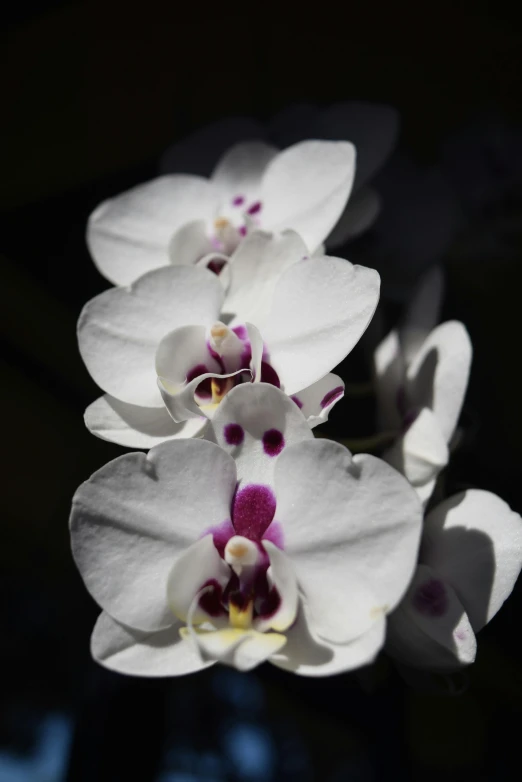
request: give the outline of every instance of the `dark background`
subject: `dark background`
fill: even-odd
[[[86,218],[100,200],[155,175],[164,147],[200,126],[231,114],[267,119],[289,103],[364,100],[391,103],[402,113],[399,151],[382,186],[392,205],[401,188],[404,159],[427,208],[409,222],[412,184],[397,229],[415,234],[414,242],[375,230],[347,256],[379,267],[385,285],[404,273],[410,283],[421,266],[439,257],[449,277],[444,316],[464,320],[475,347],[471,384],[463,416],[465,437],[446,477],[451,490],[473,486],[495,491],[521,511],[522,423],[519,380],[522,237],[521,26],[508,3],[446,3],[410,6],[353,3],[285,6],[260,3],[193,5],[93,2],[19,2],[5,9],[5,55],[2,70],[2,270],[2,434],[4,459],[0,559],[1,628],[0,633],[0,782],[133,779],[169,782],[236,780],[446,780],[519,778],[519,747],[511,732],[522,724],[522,670],[518,640],[522,602],[521,585],[497,618],[480,634],[478,660],[469,672],[448,682],[400,675],[383,655],[371,669],[323,682],[293,678],[266,666],[248,676],[222,669],[166,682],[133,680],[103,671],[90,661],[87,644],[97,610],[86,594],[70,557],[67,522],[71,497],[78,484],[123,449],[94,438],[83,427],[82,412],[98,393],[76,353],[75,322],[85,301],[108,286],[89,259],[84,240]],[[372,418],[364,403],[344,401],[345,413],[335,412],[328,433],[366,435]],[[383,300],[383,311],[390,322],[398,310],[395,294]],[[361,356],[354,355],[352,375],[363,374]],[[396,224],[384,202],[383,225]],[[457,216],[447,230],[447,209]]]

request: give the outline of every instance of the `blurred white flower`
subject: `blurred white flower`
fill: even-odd
[[[73,502],[71,529],[73,554],[88,589],[103,609],[92,637],[92,655],[105,666],[124,673],[148,676],[182,675],[220,661],[245,671],[267,660],[280,667],[303,675],[322,676],[348,670],[370,662],[383,644],[387,614],[399,603],[411,578],[416,561],[422,514],[417,496],[403,477],[381,460],[368,455],[353,456],[338,443],[314,439],[304,416],[290,399],[272,385],[258,384],[236,387],[221,404],[212,422],[216,443],[200,440],[179,440],[158,445],[148,453],[127,454],[106,465],[78,489]]]

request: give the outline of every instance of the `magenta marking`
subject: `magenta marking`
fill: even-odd
[[[243,325],[240,325],[233,327],[232,330],[238,337],[240,340],[244,341],[248,339],[248,333],[246,327]]]
[[[224,428],[224,434],[225,440],[229,445],[234,446],[238,446],[242,444],[244,440],[244,431],[242,427],[238,424],[234,423],[229,423]]]
[[[276,505],[276,500],[271,488],[265,485],[251,484],[237,492],[233,502],[232,515],[232,520],[236,534],[244,536],[255,542],[259,542],[272,521],[275,513]]]
[[[205,399],[212,397],[211,382],[211,378],[204,379],[197,387],[196,390],[197,395]],[[186,377],[186,382],[188,383],[205,373],[209,372],[208,368],[203,364],[198,364],[187,372]]]
[[[224,558],[224,551],[229,539],[235,535],[236,533],[231,521],[227,519],[220,524],[206,530],[201,537],[205,537],[204,536],[212,533],[214,545],[221,557]]]
[[[275,386],[275,387],[280,388],[280,381],[277,373],[273,367],[266,361],[261,361],[261,382],[268,383]]]
[[[276,429],[271,429],[264,432],[262,441],[265,453],[271,457],[279,455],[285,446],[285,441],[282,432]]]
[[[341,397],[344,393],[344,387],[340,386],[329,391],[323,398],[320,403],[320,407],[323,409],[325,408]]]
[[[431,579],[421,585],[416,589],[412,599],[412,604],[417,611],[431,618],[438,618],[444,615],[447,611],[449,602],[444,584],[439,580],[435,579]]]
[[[201,588],[207,590],[199,597],[199,606],[208,614],[213,617],[221,616],[226,614],[222,604],[223,591],[219,583],[214,579],[210,579]]]
[[[240,195],[237,195],[232,201],[232,205],[236,207],[239,206],[243,205],[245,201],[245,197]]]
[[[284,549],[284,535],[283,528],[280,522],[273,520],[269,526],[266,530],[263,536],[263,540],[266,540],[272,543],[277,547],[282,550]]]
[[[209,261],[206,268],[218,276],[219,276],[225,266],[227,262],[225,260],[216,258]]]
[[[295,404],[296,404],[299,409],[302,409],[303,407],[303,403],[296,395],[290,397]]]
[[[246,236],[247,232],[247,226],[243,225],[238,228],[238,232],[242,237]]]
[[[262,202],[258,201],[252,204],[247,210],[248,214],[250,215],[254,215],[260,212],[262,208]]]

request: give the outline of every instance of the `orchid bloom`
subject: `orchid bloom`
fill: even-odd
[[[209,264],[213,264],[212,252],[229,256],[250,232],[256,228],[276,232],[291,228],[301,234],[310,254],[317,249],[337,222],[349,197],[355,173],[355,148],[348,142],[305,141],[280,152],[276,148],[259,140],[234,145],[220,159],[209,179],[193,175],[177,174],[159,177],[102,203],[89,217],[87,241],[92,257],[100,272],[115,285],[127,285],[151,270],[168,265],[190,265],[206,257]]]
[[[227,149],[240,142],[262,139],[282,149],[307,139],[317,139],[325,141],[350,141],[357,151],[357,165],[351,195],[337,223],[325,241],[327,248],[334,248],[359,236],[372,225],[380,212],[380,197],[371,181],[392,152],[399,131],[399,116],[397,111],[389,105],[355,101],[345,101],[324,107],[308,104],[296,104],[285,108],[265,124],[246,117],[231,117],[217,121],[174,144],[164,153],[160,168],[162,174],[170,174],[182,172],[209,176]]]
[[[388,625],[387,649],[394,658],[413,667],[443,672],[457,669],[474,661],[476,650],[475,633],[491,620],[511,593],[522,566],[522,519],[502,500],[491,492],[474,490],[465,491],[447,499],[430,511],[425,520],[418,567],[406,596],[390,617]]]
[[[472,349],[467,331],[461,322],[449,321],[433,328],[437,318],[442,282],[440,271],[435,268],[425,277],[400,329],[391,331],[378,347],[374,356],[374,363],[380,422],[382,429],[398,432],[394,444],[382,457],[404,474],[416,489],[422,501],[427,503],[433,491],[438,474],[447,464],[449,457],[449,445],[456,428],[467,387],[471,361]]]
[[[112,288],[90,301],[81,314],[78,330],[80,351],[91,376],[106,393],[86,410],[86,425],[97,436],[132,447],[146,448],[173,437],[190,437],[199,434],[227,392],[238,383],[265,381],[282,388],[291,397],[313,427],[326,419],[333,404],[344,395],[343,381],[330,371],[349,353],[364,332],[378,303],[379,279],[377,272],[334,257],[308,257],[305,243],[292,231],[275,237],[256,231],[241,244],[230,263],[230,285],[226,293],[216,274],[197,266],[170,266],[147,273],[128,288]]]
[[[103,609],[92,636],[92,654],[105,666],[124,673],[151,676],[182,675],[220,661],[245,671],[267,660],[277,666],[303,675],[320,676],[347,670],[371,662],[384,642],[386,614],[398,604],[408,585],[416,561],[422,515],[419,500],[406,480],[382,460],[368,455],[353,456],[339,443],[314,438],[302,412],[277,388],[264,383],[237,387],[228,394],[213,418],[214,441],[191,439],[172,441],[156,446],[147,454],[129,453],[105,465],[76,491],[70,522],[73,554],[88,590]]]

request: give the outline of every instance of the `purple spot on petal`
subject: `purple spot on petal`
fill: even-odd
[[[278,590],[274,587],[272,587],[266,596],[258,601],[256,607],[256,613],[260,618],[267,619],[273,616],[281,606],[281,598]]]
[[[225,266],[226,265],[226,261],[222,259],[217,258],[215,259],[211,259],[207,264],[207,269],[219,276],[219,275]]]
[[[255,202],[249,207],[247,211],[249,215],[253,215],[258,213],[261,211],[262,207],[262,203],[260,201],[256,201],[258,202]]]
[[[280,388],[280,381],[277,373],[273,367],[266,361],[261,361],[261,382],[268,383],[273,385],[278,388]]]
[[[276,499],[271,489],[267,485],[251,484],[237,492],[233,502],[232,519],[236,534],[244,536],[256,542],[260,541],[263,535],[271,523],[275,513],[276,505]]]
[[[329,391],[323,398],[320,403],[321,408],[324,409],[336,400],[342,396],[344,392],[344,387],[340,386]]]
[[[212,398],[211,383],[211,379],[207,378],[198,385],[196,391],[197,395],[203,398]],[[208,368],[203,364],[199,364],[188,371],[186,375],[186,382],[189,383],[202,374],[209,372]]]
[[[416,610],[425,615],[432,618],[437,618],[443,616],[446,612],[448,608],[448,599],[445,587],[443,583],[436,579],[432,579],[417,587],[412,599],[412,603]]]
[[[222,604],[223,591],[219,583],[215,579],[211,579],[202,586],[207,590],[199,597],[199,606],[208,614],[213,617],[224,615],[226,613]]]
[[[284,447],[285,441],[282,432],[276,429],[269,429],[263,435],[263,447],[266,454],[272,457],[280,454]]]
[[[303,404],[301,400],[296,396],[295,395],[290,397],[295,404],[296,404],[299,409],[301,409],[303,408]]]
[[[242,427],[238,424],[234,423],[229,423],[224,428],[224,433],[225,441],[230,445],[234,446],[238,446],[242,444],[244,439],[244,431]]]
[[[243,225],[238,228],[238,232],[242,237],[246,236],[247,232],[247,227],[244,225]]]
[[[284,549],[284,534],[282,524],[274,519],[266,530],[263,536],[263,540],[266,540],[273,543],[277,547],[282,550]]]
[[[232,201],[232,205],[236,207],[244,204],[245,200],[244,196],[238,195]]]
[[[217,526],[209,528],[204,532],[202,537],[212,533],[214,545],[221,557],[224,558],[224,552],[226,545],[231,537],[233,537],[236,533],[231,521],[227,519]]]
[[[248,333],[246,327],[242,325],[232,327],[232,331],[237,335],[239,339],[243,340],[243,341],[248,339]]]

